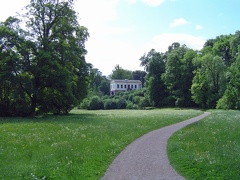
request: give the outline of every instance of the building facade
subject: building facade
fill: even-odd
[[[142,84],[140,80],[129,80],[125,79],[127,80],[111,80],[110,85],[110,95],[112,96],[121,91],[127,91],[140,89],[142,88]]]

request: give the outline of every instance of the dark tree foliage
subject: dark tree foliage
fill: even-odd
[[[173,43],[173,47],[169,48],[172,51],[168,51],[167,59],[166,64],[166,70],[163,76],[164,81],[169,91],[169,98],[170,100],[175,102],[173,103],[177,106],[184,107],[194,106],[194,103],[191,98],[191,92],[190,90],[192,82],[193,76],[193,72],[195,68],[193,64],[193,60],[197,54],[196,52],[188,48],[184,45],[180,47],[177,43]]]
[[[110,76],[110,79],[118,79],[122,80],[126,79],[131,80],[133,79],[132,74],[132,72],[128,70],[124,69],[121,67],[119,66],[121,65],[116,65]]]
[[[137,70],[135,71],[133,71],[132,74],[133,80],[140,80],[141,81],[143,86],[144,86],[145,81],[145,77],[147,73],[145,71]]]
[[[140,58],[141,64],[142,67],[143,65],[148,74],[146,78],[147,80],[146,84],[150,101],[151,101],[154,106],[161,107],[165,105],[165,100],[167,96],[167,90],[163,80],[162,79],[162,75],[165,71],[165,54],[162,54],[157,52],[153,49],[147,54],[146,54]]]
[[[146,80],[146,87],[148,91],[148,95],[150,100],[154,106],[160,106],[164,105],[169,106],[192,107],[197,105],[204,108],[215,108],[217,103],[219,108],[239,108],[238,97],[235,97],[236,101],[230,100],[234,103],[226,103],[227,99],[232,99],[234,95],[238,96],[238,92],[232,82],[237,82],[236,78],[238,64],[235,62],[239,54],[240,48],[240,34],[238,30],[234,35],[222,35],[207,41],[201,51],[195,51],[189,48],[185,45],[181,45],[178,43],[173,43],[165,53],[159,53],[152,49],[151,51],[140,58],[141,64],[147,73]],[[165,66],[158,64],[156,60],[157,54],[159,54],[164,65]],[[159,79],[159,72],[161,72],[161,79]],[[164,102],[164,104],[159,104],[160,102]],[[226,87],[227,83],[227,90],[225,93]],[[219,100],[223,95],[223,99]],[[164,99],[159,98],[164,96]],[[232,64],[234,65],[235,69],[233,68]]]
[[[224,94],[217,104],[217,108],[226,109],[236,109],[240,110],[240,55],[236,60],[229,68],[227,73],[227,77],[228,79],[226,91],[225,90]]]
[[[91,92],[92,92],[92,94],[99,95],[109,95],[110,93],[110,80],[106,78],[108,77],[102,75],[102,72],[97,69],[93,68],[90,71],[90,81],[88,91]],[[91,93],[89,93],[90,94],[91,96]]]
[[[86,53],[84,44],[88,37],[88,33],[86,28],[78,24],[76,13],[73,9],[73,0],[31,0],[29,5],[26,7],[27,13],[20,18],[22,19],[10,18],[0,25],[0,60],[2,71],[0,77],[1,89],[7,89],[0,93],[1,99],[0,106],[4,107],[7,111],[1,113],[1,115],[18,115],[25,116],[34,115],[37,113],[43,113],[66,114],[77,104],[81,101],[86,94],[89,69],[84,57]],[[26,21],[26,26],[23,31],[19,25],[21,19]]]

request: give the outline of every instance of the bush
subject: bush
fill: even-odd
[[[138,109],[138,106],[135,104],[129,101],[127,104],[126,109]]]
[[[78,109],[88,109],[89,101],[89,99],[87,98],[83,100],[78,107]]]
[[[107,99],[104,104],[104,109],[117,109],[118,105],[116,101],[117,100],[111,99]]]
[[[140,98],[139,107],[142,109],[144,109],[148,106],[150,106],[150,103],[147,97],[142,97]]]
[[[125,99],[121,98],[120,100],[119,98],[117,105],[118,105],[118,109],[126,109],[127,104]]]
[[[139,96],[134,96],[133,101],[135,104],[139,104],[141,97]]]
[[[89,101],[88,108],[90,110],[97,110],[105,108],[104,107],[102,100],[97,96],[93,96]]]

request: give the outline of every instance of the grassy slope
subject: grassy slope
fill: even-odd
[[[170,139],[168,143],[168,153],[172,164],[182,175],[188,179],[232,179],[230,180],[240,179],[240,111],[228,111],[214,110],[210,116],[203,120],[195,124],[189,126],[179,131],[173,135]]]
[[[194,110],[181,110],[166,109],[162,110],[123,110],[101,111],[92,111],[74,110],[69,116],[52,116],[37,118],[0,118],[0,179],[69,179],[100,179],[115,156],[128,144],[138,137],[149,131],[199,115],[202,112]]]

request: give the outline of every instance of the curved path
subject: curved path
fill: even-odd
[[[168,159],[166,150],[167,142],[169,138],[172,134],[178,130],[207,116],[209,113],[205,112],[204,114],[188,120],[175,124],[153,131],[144,135],[136,140],[125,148],[114,160],[110,166],[102,179],[103,180],[183,180],[184,178],[175,171],[170,164]]]

